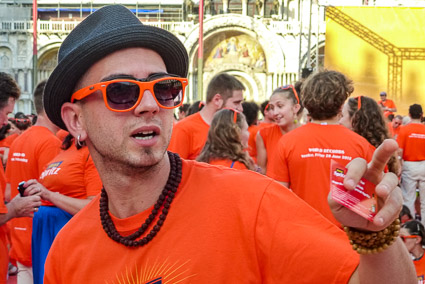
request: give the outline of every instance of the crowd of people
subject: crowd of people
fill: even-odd
[[[18,284],[37,283],[122,283],[131,278],[138,283],[159,283],[170,281],[185,283],[423,283],[425,272],[424,242],[425,204],[425,127],[421,105],[413,104],[409,109],[408,120],[399,114],[394,103],[381,91],[379,102],[368,96],[353,97],[353,83],[346,75],[336,71],[320,71],[299,82],[276,88],[262,105],[244,101],[245,86],[235,77],[226,73],[217,74],[208,84],[205,102],[183,103],[187,84],[188,58],[186,50],[178,38],[164,30],[142,24],[131,11],[120,5],[110,5],[94,12],[72,31],[61,46],[57,66],[47,81],[40,82],[34,90],[34,103],[37,115],[31,118],[19,113],[10,118],[21,93],[14,79],[5,73],[0,73],[0,143],[3,165],[0,171],[0,216],[0,284],[6,282],[10,268],[17,266]],[[342,185],[349,192],[354,191],[361,178],[365,178],[374,184],[378,209],[372,219],[367,219],[337,202],[330,195],[333,160],[346,169]]]

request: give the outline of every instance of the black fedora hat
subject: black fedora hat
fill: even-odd
[[[142,47],[154,50],[161,56],[166,66],[168,73],[186,77],[188,69],[188,54],[182,42],[170,32],[153,26],[143,25],[133,13],[125,7],[120,5],[112,5],[103,7],[87,17],[71,32],[61,45],[58,55],[58,64],[47,81],[44,92],[44,105],[46,113],[51,121],[64,130],[66,127],[61,117],[61,107],[65,102],[69,102],[77,82],[93,64],[109,54],[122,49],[134,47]]]

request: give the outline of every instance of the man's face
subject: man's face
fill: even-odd
[[[8,122],[8,114],[12,113],[14,108],[15,103],[15,99],[13,97],[9,97],[7,104],[2,108],[0,110],[0,126],[6,125]]]
[[[244,100],[243,95],[243,91],[241,90],[234,90],[233,93],[232,97],[228,98],[224,103],[223,108],[228,108],[235,109],[241,112],[243,111],[243,107],[242,104]]]
[[[385,102],[387,97],[386,95],[380,95],[381,100]]]
[[[398,118],[394,118],[392,122],[392,124],[393,128],[397,128],[402,124],[402,120]]]
[[[140,103],[133,110],[126,112],[115,112],[108,109],[105,105],[102,95],[99,91],[84,98],[79,106],[81,111],[79,115],[82,126],[88,138],[87,143],[91,153],[96,162],[100,161],[109,166],[128,168],[136,168],[153,166],[163,159],[171,136],[173,120],[173,109],[166,109],[159,107],[150,91],[145,90]],[[142,48],[128,48],[111,54],[91,66],[81,80],[78,87],[82,88],[99,82],[122,78],[135,78],[140,79],[145,78],[154,73],[166,73],[166,67],[161,57],[154,51]]]

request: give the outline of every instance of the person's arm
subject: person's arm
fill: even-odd
[[[267,160],[267,152],[261,135],[259,130],[256,135],[256,139],[257,157],[257,164],[261,169],[261,173],[266,174]]]
[[[50,202],[59,208],[73,215],[77,213],[92,200],[95,196],[89,196],[85,199],[80,199],[71,197],[61,194],[57,192],[53,192],[47,189],[41,184],[36,180],[28,180],[25,184],[26,190],[26,194],[31,195],[39,195],[42,199]]]
[[[376,150],[370,163],[366,165],[366,161],[362,159],[355,159],[346,166],[348,170],[344,182],[344,186],[351,191],[363,176],[376,185],[376,193],[378,197],[380,210],[371,222],[334,201],[333,201],[329,194],[329,203],[335,218],[345,226],[368,232],[385,230],[398,216],[402,206],[403,200],[400,188],[397,187],[398,180],[395,174],[391,173],[383,173],[384,168],[392,154],[398,149],[398,145],[393,139],[387,139]],[[349,283],[415,283],[416,279],[416,275],[412,260],[406,248],[398,236],[395,242],[382,252],[374,254],[360,255],[360,263],[357,269],[354,273]]]
[[[9,202],[11,199],[11,187],[10,183],[6,183],[5,194],[5,196],[4,197],[6,202]]]
[[[19,194],[14,198],[6,205],[8,212],[0,215],[0,226],[4,224],[10,220],[14,218],[25,217],[33,217],[33,213],[37,210],[35,209],[41,206],[40,196],[31,196],[21,197]]]

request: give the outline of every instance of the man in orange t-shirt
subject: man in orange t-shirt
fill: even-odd
[[[26,197],[16,197],[6,204],[4,197],[6,185],[6,177],[2,166],[0,166],[0,284],[7,284],[8,272],[9,254],[6,222],[14,218],[31,216],[35,207],[41,205],[40,197],[36,196]],[[0,126],[7,125],[8,121],[7,116],[12,112],[16,101],[20,96],[20,91],[18,86],[14,79],[10,75],[0,71]]]
[[[395,104],[392,100],[388,99],[387,98],[387,93],[385,92],[381,92],[380,94],[380,98],[382,98],[378,101],[378,105],[380,105],[384,114],[385,117],[387,117],[397,111],[396,105]]]
[[[59,153],[61,141],[55,135],[58,129],[45,115],[42,102],[42,97],[45,81],[38,84],[34,92],[34,104],[36,108],[38,116],[36,124],[21,134],[10,147],[10,152],[6,169],[6,175],[12,198],[18,195],[18,183],[32,179],[38,179],[45,165]],[[10,257],[16,260],[18,265],[18,279],[18,283],[21,282],[32,281],[31,243],[32,223],[32,218],[21,218],[11,220],[11,241],[12,245],[10,253]]]
[[[418,186],[421,199],[421,209],[422,223],[425,224],[425,141],[425,125],[421,123],[423,113],[421,105],[417,104],[414,104],[409,107],[409,114],[411,121],[408,125],[402,126],[397,139],[400,149],[400,156],[403,162],[402,164],[401,185],[405,204],[414,215],[415,210],[416,190]]]
[[[392,138],[397,139],[397,137],[400,131],[402,124],[403,117],[400,115],[396,115],[391,122],[388,122],[388,127],[390,134]]]
[[[206,104],[201,111],[187,117],[175,125],[173,131],[171,139],[168,148],[169,151],[177,153],[183,158],[195,160],[203,148],[207,139],[209,127],[215,113],[222,108],[231,108],[242,112],[243,92],[245,88],[240,81],[233,76],[225,73],[222,73],[215,76],[210,82],[207,88]]]
[[[177,108],[184,94],[189,63],[185,45],[170,32],[142,23],[129,9],[120,5],[109,5],[98,10],[86,18],[67,36],[60,49],[58,63],[49,78],[44,94],[46,112],[52,121],[86,143],[103,183],[101,194],[77,214],[59,233],[53,244],[46,261],[44,283],[111,283],[122,282],[163,283],[168,282],[191,283],[342,283],[378,282],[411,283],[416,279],[413,263],[399,237],[381,254],[357,256],[344,233],[286,188],[266,177],[250,171],[234,170],[180,158],[177,154],[166,151],[173,125],[173,107]],[[374,162],[367,167],[363,161],[353,161],[347,173],[346,182],[352,179],[358,181],[365,173],[380,187],[388,189],[378,195],[383,198],[382,207],[376,220],[370,222],[336,203],[330,202],[334,213],[348,226],[378,231],[384,230],[395,220],[402,205],[396,177],[382,173],[386,162],[397,147],[395,141],[390,140],[377,150]]]
[[[343,105],[349,94],[348,92],[338,92],[334,90],[335,86],[332,82],[338,82],[340,90],[352,90],[352,82],[341,73],[330,71],[315,74],[304,82],[302,98],[304,107],[308,110],[313,121],[287,133],[279,140],[275,154],[271,157],[270,166],[267,171],[267,175],[292,189],[294,193],[304,200],[336,225],[341,226],[332,214],[327,201],[330,185],[330,170],[331,160],[335,160],[343,165],[358,157],[370,162],[375,148],[364,138],[339,124],[339,114]],[[320,89],[316,86],[320,83]]]

